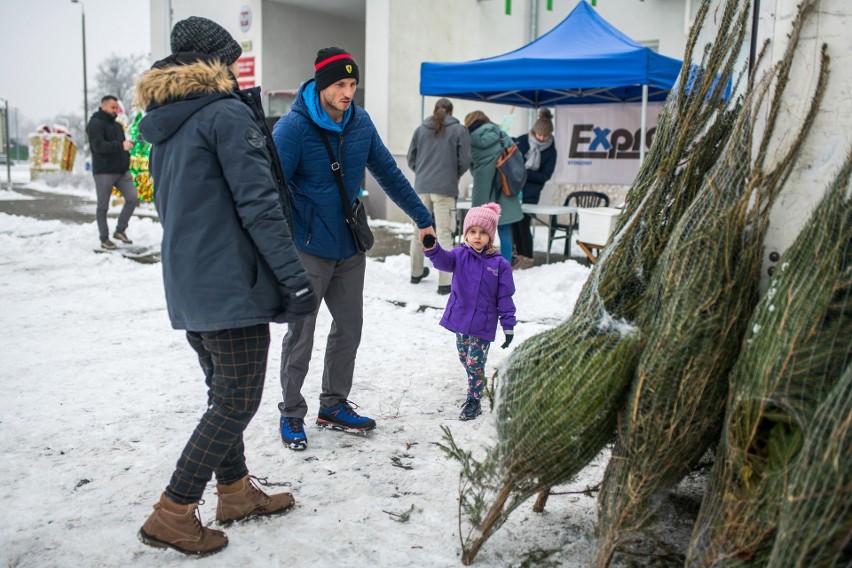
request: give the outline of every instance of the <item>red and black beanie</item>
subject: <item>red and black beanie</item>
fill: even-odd
[[[315,63],[315,78],[317,90],[321,91],[337,81],[346,78],[354,78],[356,82],[360,82],[359,68],[351,54],[340,48],[334,47],[328,47],[318,51]]]

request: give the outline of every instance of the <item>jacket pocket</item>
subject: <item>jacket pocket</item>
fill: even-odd
[[[293,217],[293,225],[292,230],[294,242],[299,242],[305,245],[309,245],[311,241],[314,230],[315,215],[313,202],[307,198],[302,194],[291,192],[290,194]]]

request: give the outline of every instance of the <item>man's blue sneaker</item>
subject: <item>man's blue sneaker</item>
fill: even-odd
[[[354,411],[350,401],[344,401],[330,408],[320,408],[316,424],[322,427],[345,431],[350,431],[365,432],[374,429],[376,425],[375,421],[368,417],[361,416]]]
[[[281,417],[279,424],[282,441],[289,449],[296,451],[306,450],[307,445],[307,439],[304,427],[304,421],[302,418],[290,417]]]

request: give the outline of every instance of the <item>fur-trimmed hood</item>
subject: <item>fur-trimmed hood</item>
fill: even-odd
[[[174,328],[201,332],[238,328],[264,323],[285,321],[285,304],[291,290],[300,290],[310,281],[293,245],[288,222],[289,204],[283,177],[260,107],[259,87],[244,91],[234,91],[233,78],[224,66],[198,62],[203,54],[175,54],[153,66],[139,81],[139,91],[148,111],[140,123],[140,133],[152,144],[149,165],[154,184],[155,204],[163,231],[161,261],[168,314]]]
[[[140,129],[147,142],[157,144],[171,137],[186,120],[200,109],[214,101],[234,96],[235,82],[233,76],[226,66],[216,61],[197,60],[184,65],[178,64],[163,65],[161,61],[141,76],[137,83],[136,96],[140,106],[146,110],[147,114],[140,123]]]
[[[141,107],[147,110],[186,98],[191,95],[195,95],[233,92],[235,87],[233,76],[225,65],[216,61],[210,61],[198,60],[188,64],[183,64],[178,63],[166,66],[159,66],[169,60],[164,60],[143,74],[137,82],[136,97]]]

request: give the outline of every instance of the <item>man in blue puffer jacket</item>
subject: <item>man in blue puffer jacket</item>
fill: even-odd
[[[317,425],[334,429],[366,431],[375,428],[375,421],[354,411],[348,399],[353,380],[355,360],[361,337],[363,318],[363,293],[366,257],[357,247],[346,220],[331,161],[321,136],[326,137],[343,174],[344,186],[350,205],[355,203],[366,167],[387,194],[420,228],[420,239],[434,232],[432,216],[420,200],[383,143],[368,114],[354,104],[353,99],[359,78],[359,69],[351,54],[340,48],[332,47],[319,50],[315,63],[315,77],[302,85],[290,112],[279,120],[273,130],[273,137],[287,182],[293,217],[293,238],[300,257],[310,275],[314,291],[319,298],[324,299],[333,319],[327,342]],[[281,378],[283,401],[279,405],[282,442],[291,449],[302,450],[308,446],[304,428],[307,405],[301,390],[310,363],[318,306],[310,316],[290,324],[282,345]]]

